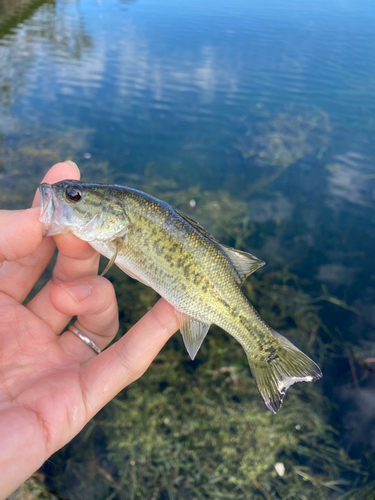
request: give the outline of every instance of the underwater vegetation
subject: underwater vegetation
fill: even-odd
[[[331,129],[328,115],[320,109],[313,109],[304,111],[290,110],[278,114],[268,120],[258,123],[255,131],[249,129],[239,141],[237,147],[241,152],[244,159],[250,159],[257,165],[261,167],[287,167],[307,155],[314,154],[319,158],[323,155],[330,141]]]
[[[124,391],[100,412],[72,442],[54,456],[44,469],[46,483],[56,494],[45,488],[38,498],[66,498],[70,500],[135,499],[173,500],[186,499],[267,500],[272,499],[331,500],[370,500],[374,490],[373,483],[365,484],[373,463],[364,464],[351,458],[341,437],[342,430],[329,424],[333,404],[318,388],[303,383],[288,390],[281,413],[275,416],[268,412],[261,401],[242,349],[232,338],[217,328],[212,328],[195,361],[190,360],[184,349],[181,336],[178,332],[167,344],[146,374]],[[281,261],[260,271],[244,283],[244,292],[267,322],[287,336],[325,369],[329,361],[335,340],[327,341],[327,332],[321,316],[322,300],[345,309],[347,305],[330,296],[326,289],[318,298],[307,293],[303,284]],[[174,181],[155,177],[138,180],[136,187],[163,199],[195,218],[221,242],[249,252],[260,223],[252,219],[245,187],[243,193],[236,198],[224,189],[214,192],[196,185],[183,189]],[[67,157],[78,161],[86,150],[90,131],[46,135],[42,130],[45,139],[23,134],[8,137],[2,147],[3,174],[0,184],[5,195],[1,205],[15,208],[31,198],[42,173],[54,162]],[[286,111],[259,124],[254,141],[247,137],[256,152],[248,161],[266,159],[270,167],[267,184],[271,184],[275,173],[306,155],[322,153],[329,139],[329,123],[322,112],[316,111],[315,120],[328,133],[325,139],[302,114],[293,121]],[[121,337],[159,298],[154,291],[127,277],[118,269],[112,267],[107,276],[114,282],[120,309]],[[106,182],[113,174],[108,163],[91,160],[83,163],[83,178]],[[369,348],[360,352],[348,347],[372,368],[373,350]],[[274,135],[273,144],[263,156],[258,154],[265,147],[260,138],[261,133]],[[27,182],[20,184],[19,165],[26,165]],[[288,138],[299,124],[303,130],[294,142]],[[35,479],[32,487],[42,489],[42,475]],[[262,190],[265,185],[254,182],[253,191]],[[269,210],[280,209],[275,200]],[[282,128],[282,137],[275,138]],[[19,190],[6,187],[20,186]]]
[[[55,494],[46,486],[45,481],[45,477],[41,472],[37,472],[14,492],[9,496],[7,500],[59,500],[62,498]]]
[[[5,136],[0,135],[0,185],[1,193],[0,208],[20,208],[31,202],[35,193],[39,181],[50,167],[57,162],[79,156],[82,157],[82,151],[86,150],[88,139],[92,131],[82,129],[78,130],[74,129],[64,130],[44,127],[37,124],[24,124],[15,120],[3,124],[7,117],[3,115],[0,119],[0,131],[3,126],[11,129]],[[100,172],[103,173],[103,165],[99,164]]]
[[[216,328],[212,328],[195,361],[191,362],[184,349],[181,336],[178,332],[167,344],[145,375],[124,391],[93,419],[76,439],[52,458],[53,487],[69,499],[117,498],[122,499],[217,499],[338,499],[356,478],[366,478],[361,464],[351,459],[339,443],[337,430],[326,423],[331,404],[322,394],[306,383],[288,391],[282,414],[275,416],[265,410],[259,398],[255,383],[248,372],[247,360],[240,346],[228,335]],[[319,308],[309,295],[301,291],[297,278],[284,269],[264,274],[262,280],[251,276],[245,292],[263,314],[309,354],[316,353],[319,364],[324,360],[326,348],[317,334],[320,323]],[[121,315],[121,336],[156,300],[155,292],[123,276],[120,270],[111,269],[109,273],[117,291]]]

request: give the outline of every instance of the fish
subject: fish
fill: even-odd
[[[96,251],[110,259],[105,271],[114,264],[131,277],[152,288],[173,306],[185,346],[191,358],[194,359],[211,325],[217,325],[235,338],[241,345],[246,353],[253,376],[266,406],[275,414],[280,408],[287,390],[293,383],[315,381],[323,377],[319,366],[283,336],[267,325],[251,304],[241,289],[242,284],[249,275],[266,263],[251,254],[221,244],[198,223],[189,216],[165,202],[141,191],[126,186],[88,183],[72,180],[64,180],[54,184],[42,183],[40,187],[41,209],[40,221],[43,225],[43,235],[48,236],[70,232],[91,245]]]

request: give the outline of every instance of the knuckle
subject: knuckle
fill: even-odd
[[[118,359],[121,365],[121,368],[127,377],[131,378],[131,381],[134,381],[141,377],[145,372],[148,366],[140,366],[140,364],[135,362],[134,359],[129,356],[128,352],[120,347],[119,342],[113,345],[115,345],[117,349]]]

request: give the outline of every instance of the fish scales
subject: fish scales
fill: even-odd
[[[249,341],[241,334],[244,328],[244,321],[248,327],[247,316],[256,315],[253,321],[257,322],[260,318],[255,312],[233,278],[233,266],[215,243],[211,242],[182,219],[166,207],[161,206],[153,210],[153,215],[150,219],[146,214],[138,215],[142,210],[142,206],[137,206],[137,216],[134,211],[132,217],[132,226],[127,234],[126,241],[115,262],[140,277],[159,293],[179,311],[194,317],[204,323],[210,323],[215,316],[215,323],[230,333],[242,343],[247,344],[250,349],[253,343],[260,345],[265,341],[255,336]],[[263,323],[265,333],[270,334],[270,329]],[[108,251],[108,258],[114,253],[114,247]],[[202,258],[197,261],[197,251]],[[175,269],[182,271],[177,275]],[[198,284],[196,277],[201,278]],[[161,216],[155,218],[155,213]],[[232,304],[236,304],[235,311]],[[274,340],[271,334],[270,341]]]
[[[226,259],[222,258],[223,269],[217,271],[216,266],[210,265],[211,259],[205,258],[200,266],[190,253],[199,248],[199,240],[205,237],[196,234],[196,243],[187,250],[179,240],[186,228],[181,227],[169,233],[156,224],[150,224],[144,229],[145,221],[133,215],[134,227],[139,227],[143,229],[130,229],[127,235],[126,242],[119,252],[115,262],[139,277],[150,286],[156,290],[179,311],[194,316],[204,323],[211,322],[213,313],[218,316],[218,320],[223,326],[227,324],[231,326],[231,332],[235,332],[234,326],[230,320],[230,302],[236,294],[243,297],[243,306],[248,308],[248,303],[236,284],[231,282],[232,291],[226,292],[227,298],[216,292],[225,272],[229,274],[231,270]],[[211,245],[207,245],[207,250],[212,250],[217,260],[221,257],[217,251]],[[107,250],[109,258],[115,251],[113,246]],[[163,242],[162,247],[159,242]]]
[[[241,290],[242,283],[248,275],[265,263],[250,254],[221,245],[196,222],[168,204],[140,191],[125,187],[83,183],[75,181],[62,181],[53,185],[42,184],[40,188],[42,204],[41,218],[46,236],[70,231],[80,238],[90,243],[96,250],[110,259],[109,267],[114,263],[130,276],[153,288],[174,307],[185,344],[190,356],[194,358],[211,324],[215,324],[229,333],[241,343],[247,355],[251,369],[265,403],[271,411],[276,412],[281,406],[286,391],[294,382],[318,380],[322,375],[318,366],[284,337],[270,328],[258,314]]]

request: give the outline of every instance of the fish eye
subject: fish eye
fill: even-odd
[[[67,202],[73,203],[78,202],[82,197],[82,193],[80,189],[76,186],[72,185],[66,188],[65,193],[65,197]]]

